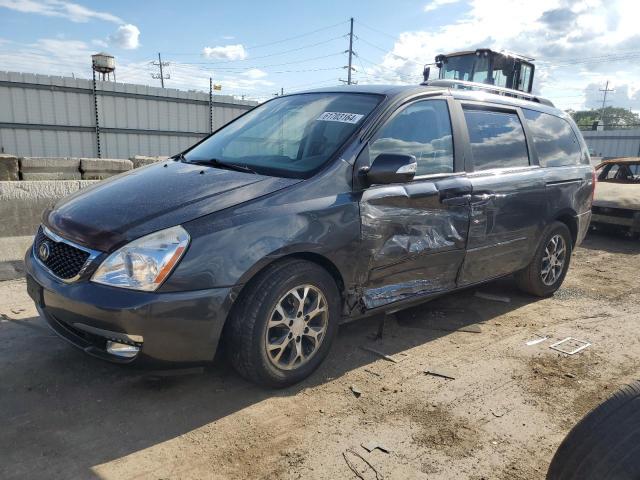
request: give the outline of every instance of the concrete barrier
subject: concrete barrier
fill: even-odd
[[[13,155],[5,154],[0,154],[0,181],[15,181],[19,180],[19,157]]]
[[[73,181],[0,181],[0,243],[0,262],[21,260],[41,220],[42,212],[60,199],[97,182],[93,181],[77,180]]]
[[[136,155],[130,158],[133,164],[133,168],[138,168],[144,166],[161,161],[165,160],[169,157],[163,156],[150,156]]]
[[[124,172],[133,169],[133,164],[130,160],[122,159],[109,159],[83,158],[80,161],[80,168],[83,180],[101,180]]]
[[[80,159],[67,157],[24,157],[20,159],[20,175],[22,180],[30,181],[33,180],[81,180],[80,165]]]

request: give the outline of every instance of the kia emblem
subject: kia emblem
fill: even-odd
[[[38,248],[38,254],[39,258],[43,261],[46,261],[49,257],[51,252],[50,251],[50,245],[46,241],[42,243],[41,243],[39,247]]]

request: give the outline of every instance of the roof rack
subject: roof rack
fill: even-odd
[[[459,89],[476,90],[480,90],[495,94],[517,98],[542,104],[552,107],[554,107],[553,103],[550,100],[517,90],[489,85],[487,84],[460,80],[446,79],[434,79],[422,83],[421,85],[443,87]]]

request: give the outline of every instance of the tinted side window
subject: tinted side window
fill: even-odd
[[[529,165],[528,152],[523,128],[516,113],[465,109],[464,113],[469,133],[475,171],[497,168],[520,167]]]
[[[567,121],[561,118],[551,115],[527,109],[522,109],[532,135],[534,144],[538,155],[540,165],[549,167],[580,164],[582,156],[580,146],[575,134]]]
[[[439,173],[448,173],[453,171],[453,147],[451,126],[448,108],[446,100],[428,100],[414,103],[404,108],[387,123],[378,133],[375,140],[369,144],[369,153],[372,161],[382,153],[406,154],[415,156],[418,164],[416,176]]]

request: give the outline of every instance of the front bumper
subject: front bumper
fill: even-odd
[[[94,356],[119,363],[154,364],[190,364],[211,361],[215,354],[225,320],[230,308],[230,288],[222,288],[170,293],[142,292],[100,285],[84,280],[71,283],[65,283],[55,278],[33,258],[33,252],[30,248],[25,257],[28,291],[41,314],[56,333],[77,347]],[[122,358],[107,352],[106,345],[108,339],[140,347],[139,353],[134,358]]]
[[[640,233],[640,211],[625,209],[594,206],[592,218],[592,222],[595,224],[604,224],[613,225],[621,227],[626,227],[630,233]]]

